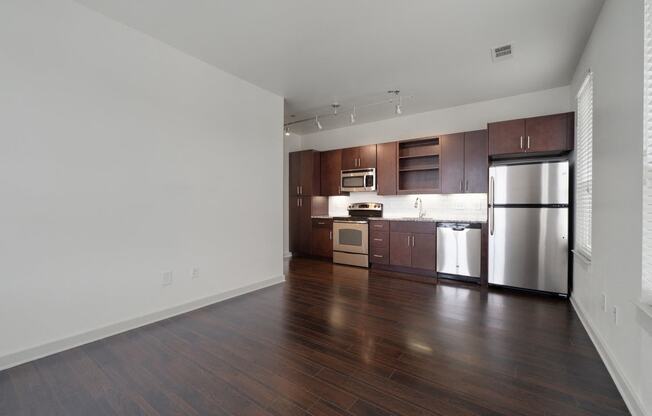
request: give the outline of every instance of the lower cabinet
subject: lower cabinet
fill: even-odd
[[[326,258],[333,258],[333,235],[332,220],[328,219],[312,219],[312,242],[311,253],[312,255]]]
[[[312,254],[312,216],[328,214],[328,197],[305,197],[301,196],[297,197],[292,196],[289,200],[289,250],[294,254],[301,254],[308,255]]]
[[[436,223],[432,222],[406,221],[376,221],[370,221],[370,262],[374,264],[416,269],[428,271],[434,273],[436,268]]]

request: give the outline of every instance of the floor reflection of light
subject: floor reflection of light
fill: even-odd
[[[329,309],[329,321],[330,325],[336,328],[342,328],[345,324],[345,313],[341,307],[337,303],[333,303]]]

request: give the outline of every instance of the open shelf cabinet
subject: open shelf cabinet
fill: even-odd
[[[423,193],[436,193],[440,192],[440,145],[438,137],[429,137],[419,139],[401,142],[398,145],[398,194]]]

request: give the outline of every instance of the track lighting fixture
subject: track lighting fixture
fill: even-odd
[[[354,124],[356,121],[356,106],[354,105],[351,113],[350,114],[350,120],[351,124]]]
[[[395,114],[397,115],[401,115],[402,113],[402,97],[398,94],[400,94],[400,90],[391,90],[387,92],[394,95],[397,101],[395,105]]]
[[[286,136],[290,136],[290,131],[289,127],[285,127],[284,131],[284,135]]]
[[[330,106],[333,108],[333,115],[337,115],[338,114],[338,110],[340,106],[338,103],[334,103]]]
[[[315,116],[315,123],[318,129],[321,130],[323,129],[323,127],[320,122],[319,120],[319,116]]]
[[[395,111],[396,115],[401,115],[402,113],[402,100],[400,96],[399,97],[397,105],[396,103]]]

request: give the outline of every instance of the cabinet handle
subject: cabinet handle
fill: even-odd
[[[296,205],[298,208],[299,206],[299,198],[297,198]]]
[[[299,186],[297,186],[296,189],[296,194],[299,195]]]
[[[520,136],[520,149],[523,150],[523,136]]]
[[[375,238],[372,240],[377,241],[383,242],[382,241],[384,240],[380,238]]]
[[[332,231],[329,231],[329,240],[332,240],[333,238]]]
[[[528,134],[527,139],[527,148],[529,151],[530,147],[530,137]]]
[[[412,236],[412,247],[416,246],[415,245],[415,238],[416,237]]]
[[[325,222],[318,222],[319,225],[325,225]]]
[[[300,194],[303,195],[303,188],[301,184],[300,189]]]
[[[410,236],[408,236],[407,239],[407,246],[410,247]]]
[[[378,258],[382,258],[385,256],[375,254],[373,256]]]
[[[468,178],[465,182],[465,191],[467,192],[469,191]]]
[[[303,205],[303,200],[301,197],[300,202],[300,207],[304,206]]]
[[[460,180],[460,187],[459,189],[461,193],[463,190],[463,180]]]

